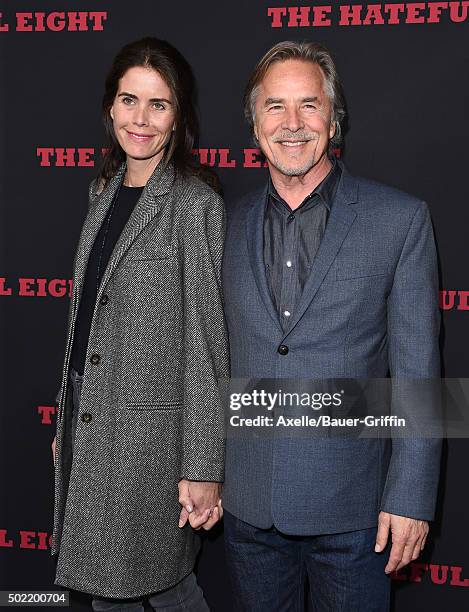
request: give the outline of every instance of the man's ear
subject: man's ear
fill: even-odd
[[[255,122],[254,121],[253,128],[253,132],[255,137],[257,141],[259,141],[258,134],[257,126]]]
[[[110,111],[110,115],[112,120],[114,120],[113,112],[113,108],[111,105]]]
[[[336,132],[337,123],[336,121],[332,121],[330,125],[329,136],[329,137],[331,140],[334,136]]]

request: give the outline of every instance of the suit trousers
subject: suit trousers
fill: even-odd
[[[379,554],[374,552],[377,527],[341,533],[311,536],[292,536],[281,533],[275,527],[261,529],[244,522],[225,510],[224,516],[225,549],[228,568],[233,590],[234,612],[302,612],[306,609],[305,595],[306,577],[309,582],[310,599],[314,612],[388,612],[390,603],[390,577],[383,572],[389,556],[390,544]]]
[[[147,598],[150,605],[154,610],[165,610],[165,612],[210,612],[202,591],[197,583],[195,575],[192,571],[185,578],[175,585],[167,589],[150,594]],[[96,612],[144,612],[143,599],[122,600],[93,597],[92,602],[92,609]],[[72,385],[73,393],[72,438],[72,448],[74,443],[77,424],[81,392],[84,376],[79,374],[76,370],[70,368],[70,380]]]

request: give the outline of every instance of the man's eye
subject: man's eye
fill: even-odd
[[[305,109],[310,110],[317,110],[317,106],[313,104],[305,104],[304,107]]]
[[[282,106],[280,105],[273,105],[269,107],[269,110],[281,110],[282,108]]]
[[[153,106],[157,109],[160,110],[164,110],[165,108],[164,104],[163,104],[160,102],[155,102]]]
[[[133,103],[133,99],[129,97],[123,97],[122,100],[124,104],[128,104]]]

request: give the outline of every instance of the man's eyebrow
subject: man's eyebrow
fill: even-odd
[[[138,100],[138,97],[134,94],[132,94],[128,92],[122,92],[117,96],[120,97],[129,97],[133,99]],[[154,98],[150,99],[150,102],[166,102],[167,104],[171,104],[173,103],[169,100],[164,98]]]
[[[270,97],[265,100],[264,105],[265,106],[269,106],[267,105],[274,104],[283,103],[285,99],[281,98],[278,98]],[[311,96],[300,99],[302,103],[309,102],[320,102],[320,98],[317,96]]]
[[[265,106],[267,106],[271,104],[279,103],[283,103],[284,101],[284,99],[280,98],[269,97],[265,100],[264,105]]]

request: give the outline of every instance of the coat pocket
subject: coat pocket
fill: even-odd
[[[125,402],[126,409],[131,410],[137,410],[141,411],[152,410],[181,410],[183,407],[183,403],[174,401],[159,401],[155,402],[151,401],[148,402],[142,401],[140,402]]]
[[[148,244],[143,245],[139,245],[129,249],[127,256],[127,260],[132,261],[141,261],[164,260],[176,257],[177,253],[177,247],[175,244],[163,245],[155,245],[154,243]]]

